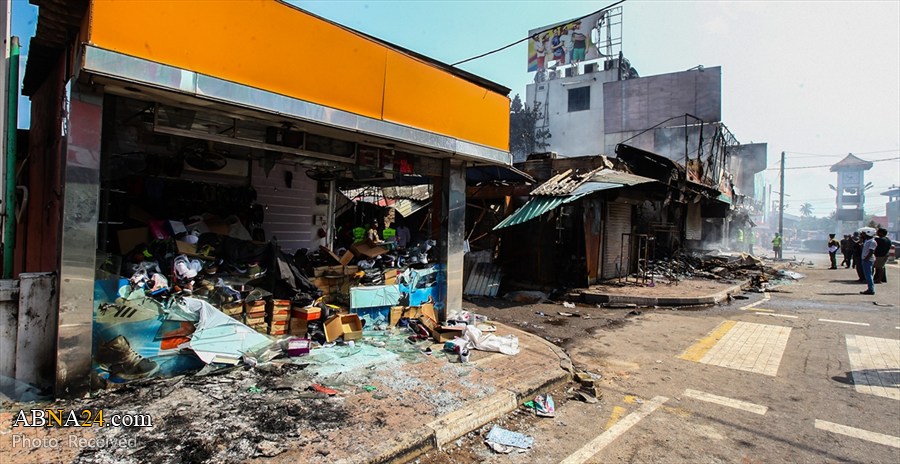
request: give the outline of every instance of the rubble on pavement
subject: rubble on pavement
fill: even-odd
[[[766,288],[773,280],[786,278],[795,279],[800,278],[797,273],[789,273],[783,272],[755,256],[745,253],[718,253],[682,252],[670,258],[650,261],[647,270],[647,275],[655,282],[675,284],[682,280],[692,278],[700,278],[720,280],[750,280],[750,288]]]

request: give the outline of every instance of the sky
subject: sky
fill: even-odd
[[[836,183],[836,175],[826,167],[806,168],[834,164],[851,152],[876,164],[864,177],[875,186],[867,194],[866,211],[870,214],[884,214],[886,198],[879,194],[900,181],[900,127],[900,1],[839,1],[655,1],[627,0],[623,5],[623,53],[642,76],[681,71],[698,65],[722,67],[722,120],[741,143],[768,142],[769,162],[766,179],[778,190],[778,165],[781,152],[786,152],[786,211],[797,215],[803,202],[813,204],[813,215],[824,216],[834,210],[834,193],[827,185]],[[509,44],[527,36],[528,30],[588,14],[613,3],[589,1],[354,1],[291,1],[295,5],[325,18],[450,64]],[[526,72],[527,42],[522,43],[459,67],[510,88],[510,96],[525,95],[525,86],[533,81],[533,74]],[[25,37],[33,34],[36,9],[24,0],[13,0],[13,33]],[[343,72],[348,64],[322,58],[317,64],[324,79],[329,72]],[[26,118],[20,115],[20,127],[27,127]]]

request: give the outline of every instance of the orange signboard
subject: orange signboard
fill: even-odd
[[[509,101],[507,97],[456,76],[433,65],[276,0],[215,1],[191,0],[158,0],[91,1],[87,42],[100,48],[204,74],[372,118],[389,121],[506,151],[508,147]]]

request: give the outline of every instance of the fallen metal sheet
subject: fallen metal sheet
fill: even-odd
[[[503,272],[500,266],[495,265],[491,263],[476,263],[474,268],[470,274],[466,283],[464,294],[472,296],[485,296],[496,297],[503,277]]]

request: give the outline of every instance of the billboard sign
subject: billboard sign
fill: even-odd
[[[583,61],[596,60],[606,56],[600,52],[601,31],[606,31],[609,11],[604,10],[579,19],[571,20],[558,23],[529,31],[528,52],[528,72],[544,70],[553,62],[558,66],[569,65]]]

